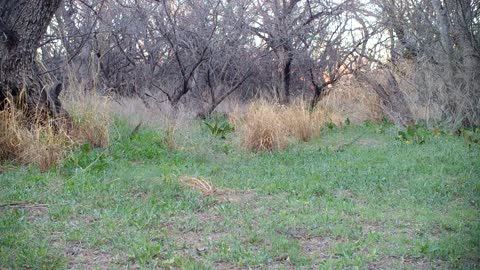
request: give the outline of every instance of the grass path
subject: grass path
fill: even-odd
[[[461,138],[449,135],[427,138],[424,145],[407,145],[395,139],[396,130],[391,126],[367,125],[325,131],[321,137],[308,143],[292,143],[285,151],[274,153],[249,153],[238,149],[238,139],[235,134],[224,140],[214,138],[199,128],[179,132],[177,150],[171,151],[164,147],[162,134],[153,130],[141,130],[133,140],[128,139],[129,127],[119,123],[116,134],[125,135],[114,139],[109,149],[103,151],[86,147],[72,154],[58,169],[42,174],[33,167],[2,166],[7,168],[0,177],[0,268],[15,269],[123,269],[128,268],[153,269],[157,268],[208,269],[429,269],[480,269],[480,148],[476,145],[469,147]],[[220,195],[204,196],[194,189],[184,187],[177,182],[180,176],[198,177],[209,181],[215,188],[226,191]]]

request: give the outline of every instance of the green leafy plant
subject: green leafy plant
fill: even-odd
[[[105,170],[108,166],[108,161],[107,157],[104,152],[97,149],[92,148],[90,144],[86,143],[80,147],[80,151],[69,156],[65,161],[63,168],[70,172],[70,173],[78,171],[86,171],[99,172]]]
[[[332,122],[327,122],[326,125],[327,128],[331,130],[334,130],[332,129],[336,128],[336,124]]]
[[[218,137],[222,139],[226,139],[226,135],[234,131],[234,127],[224,118],[222,117],[214,117],[209,120],[205,120],[204,123],[205,125],[213,136]]]
[[[480,128],[476,127],[478,128],[470,129],[463,129],[461,130],[461,134],[462,136],[469,145],[475,144],[479,144],[480,142]]]
[[[397,139],[405,143],[406,144],[423,144],[425,143],[425,139],[429,134],[430,132],[426,129],[422,127],[419,125],[409,125],[405,131],[399,131],[398,134]]]
[[[383,117],[379,125],[376,127],[375,132],[381,134],[385,134],[386,131],[393,126],[395,126],[385,117]]]

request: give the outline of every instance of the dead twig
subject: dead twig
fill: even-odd
[[[0,204],[0,208],[2,207],[19,208],[46,208],[49,206],[46,204],[30,204],[23,202],[14,202],[12,203]]]

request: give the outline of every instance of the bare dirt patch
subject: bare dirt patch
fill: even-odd
[[[417,269],[421,270],[426,269],[447,269],[449,265],[445,262],[441,261],[430,261],[426,259],[422,258],[401,257],[391,256],[386,256],[368,264],[368,269]]]
[[[252,191],[240,191],[211,188],[203,182],[200,186],[206,190],[211,190],[210,192],[202,193],[206,196],[214,196],[216,201],[210,208],[205,211],[199,212],[193,214],[172,218],[165,226],[169,236],[173,239],[174,244],[176,247],[176,255],[186,258],[192,258],[201,262],[203,261],[202,255],[212,252],[215,252],[214,248],[216,243],[231,235],[231,232],[226,230],[221,224],[224,222],[224,217],[218,213],[218,206],[224,204],[249,204],[255,201],[256,193]],[[238,267],[231,263],[223,262],[214,262],[215,269],[245,269]],[[197,225],[193,228],[187,225],[192,220]]]
[[[382,145],[383,143],[383,142],[373,139],[359,139],[357,142],[357,144],[364,146],[372,147]]]
[[[333,242],[333,240],[329,238],[315,237],[308,237],[299,240],[301,246],[304,252],[311,258],[312,262],[312,267],[318,267],[320,262],[328,258],[327,253]]]
[[[90,249],[83,247],[80,245],[72,245],[67,247],[65,251],[65,255],[68,260],[68,269],[110,269],[114,266],[117,259],[113,256],[105,252]]]

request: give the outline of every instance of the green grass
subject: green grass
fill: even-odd
[[[111,146],[106,150],[92,149],[86,145],[71,153],[58,168],[42,174],[34,167],[9,166],[0,177],[0,268],[15,269],[54,269],[117,268],[246,269],[253,267],[264,269],[367,269],[480,269],[480,145],[468,145],[463,138],[451,135],[430,136],[421,144],[407,144],[395,138],[398,131],[392,126],[371,124],[325,130],[319,138],[307,143],[292,142],[286,150],[273,153],[250,153],[240,149],[236,133],[228,134],[225,140],[213,136],[198,123],[177,134],[178,149],[173,151],[164,146],[164,133],[160,130],[142,129],[133,139],[129,139],[130,125],[117,121]],[[208,180],[217,188],[230,191],[222,196],[203,196],[199,191],[181,186],[176,179],[181,176],[193,176]]]

